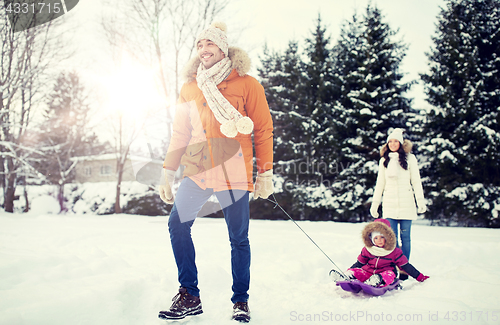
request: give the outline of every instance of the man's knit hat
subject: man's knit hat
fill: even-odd
[[[398,140],[402,145],[404,141],[403,136],[403,130],[399,128],[396,128],[390,133],[387,139],[387,143],[388,143],[390,139],[394,139]]]
[[[215,43],[225,55],[227,58],[228,54],[228,41],[226,33],[227,27],[225,23],[221,22],[213,22],[210,26],[201,32],[196,39],[195,44],[198,44],[199,41],[203,39],[209,40]]]

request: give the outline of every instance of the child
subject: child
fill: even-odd
[[[400,248],[396,247],[396,237],[387,219],[377,219],[369,224],[362,230],[362,238],[365,246],[358,257],[357,262],[348,269],[344,275],[334,270],[330,271],[330,275],[334,281],[347,280],[345,276],[351,279],[356,279],[360,281],[376,287],[383,287],[392,284],[397,275],[399,267],[411,276],[422,282],[429,278],[421,273],[414,267],[410,264]]]

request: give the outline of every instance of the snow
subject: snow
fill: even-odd
[[[74,214],[60,215],[30,212],[25,214],[0,214],[0,324],[11,325],[31,324],[45,325],[87,324],[91,325],[128,324],[166,324],[157,318],[158,311],[168,308],[178,288],[177,272],[169,242],[167,217]],[[250,239],[252,250],[252,275],[249,306],[252,312],[252,324],[326,324],[338,322],[343,324],[390,323],[417,324],[498,324],[500,316],[500,263],[497,257],[500,247],[500,230],[480,228],[432,227],[419,220],[412,227],[412,265],[431,278],[422,284],[412,279],[403,282],[404,290],[390,292],[380,298],[345,292],[334,285],[327,276],[332,264],[291,221],[250,220]],[[230,301],[231,293],[230,250],[225,222],[221,219],[199,218],[193,226],[193,237],[196,245],[203,314],[189,319],[189,324],[235,324],[230,319],[232,305]],[[342,270],[353,264],[362,247],[360,233],[365,224],[296,221]]]

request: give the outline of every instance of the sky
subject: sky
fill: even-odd
[[[296,40],[302,46],[316,26],[319,13],[333,44],[337,42],[342,24],[351,19],[355,11],[362,16],[369,2],[378,7],[393,30],[399,30],[396,37],[409,46],[401,66],[401,71],[407,74],[404,81],[419,80],[419,73],[427,72],[428,62],[425,53],[429,51],[433,45],[431,37],[435,32],[437,19],[441,7],[446,6],[446,0],[421,0],[417,1],[385,0],[298,0],[291,1],[280,0],[230,0],[228,7],[217,19],[227,23],[230,46],[239,46],[248,52],[252,60],[252,69],[249,73],[256,77],[259,59],[265,44],[272,50],[280,51],[285,49],[291,40]],[[133,67],[139,75],[127,77],[128,72],[118,71],[114,68],[110,52],[106,50],[106,44],[103,39],[99,22],[100,14],[103,9],[101,0],[80,0],[79,4],[67,14],[68,27],[75,28],[70,41],[77,48],[76,55],[64,64],[81,72],[85,80],[92,84],[91,88],[101,95],[112,97],[117,93],[117,89],[131,89],[140,85],[140,90],[135,93],[131,90],[127,94],[151,98],[155,97],[152,83],[133,81],[148,78],[149,71],[139,72],[140,67]],[[424,109],[429,107],[425,100],[424,90],[421,83],[413,86],[407,97],[414,98],[414,108]],[[137,105],[128,105],[133,112],[137,109]],[[140,103],[139,98],[129,103]]]
[[[362,16],[369,2],[377,6],[385,17],[385,20],[393,30],[399,30],[397,37],[409,46],[407,54],[402,63],[401,70],[409,74],[405,80],[414,80],[419,78],[419,73],[427,72],[427,58],[424,54],[431,49],[432,43],[431,37],[436,31],[437,16],[440,12],[440,8],[446,5],[446,0],[421,0],[417,1],[383,0],[299,0],[292,1],[280,0],[250,0],[241,1],[237,0],[231,3],[235,13],[228,24],[228,33],[231,26],[239,21],[249,25],[238,42],[239,46],[246,48],[245,44],[249,44],[250,53],[254,62],[258,59],[258,55],[266,42],[270,49],[282,49],[286,48],[290,40],[297,40],[301,46],[305,39],[309,37],[316,26],[316,22],[319,13],[333,44],[337,42],[341,27],[346,20],[350,20],[355,12]],[[423,87],[419,86],[409,96],[415,98],[416,107],[425,107]]]

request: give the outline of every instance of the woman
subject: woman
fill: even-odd
[[[378,208],[382,200],[382,194],[384,198],[382,206],[383,217],[389,220],[392,229],[398,239],[398,224],[401,232],[400,236],[402,245],[401,249],[408,260],[410,259],[411,243],[411,239],[410,235],[412,220],[417,220],[417,213],[425,213],[426,208],[417,160],[415,156],[411,154],[412,144],[409,140],[403,140],[403,129],[396,129],[387,137],[387,143],[382,147],[380,152],[381,156],[377,180],[370,210],[371,215],[375,218],[378,218]],[[416,198],[417,206],[414,203]]]

